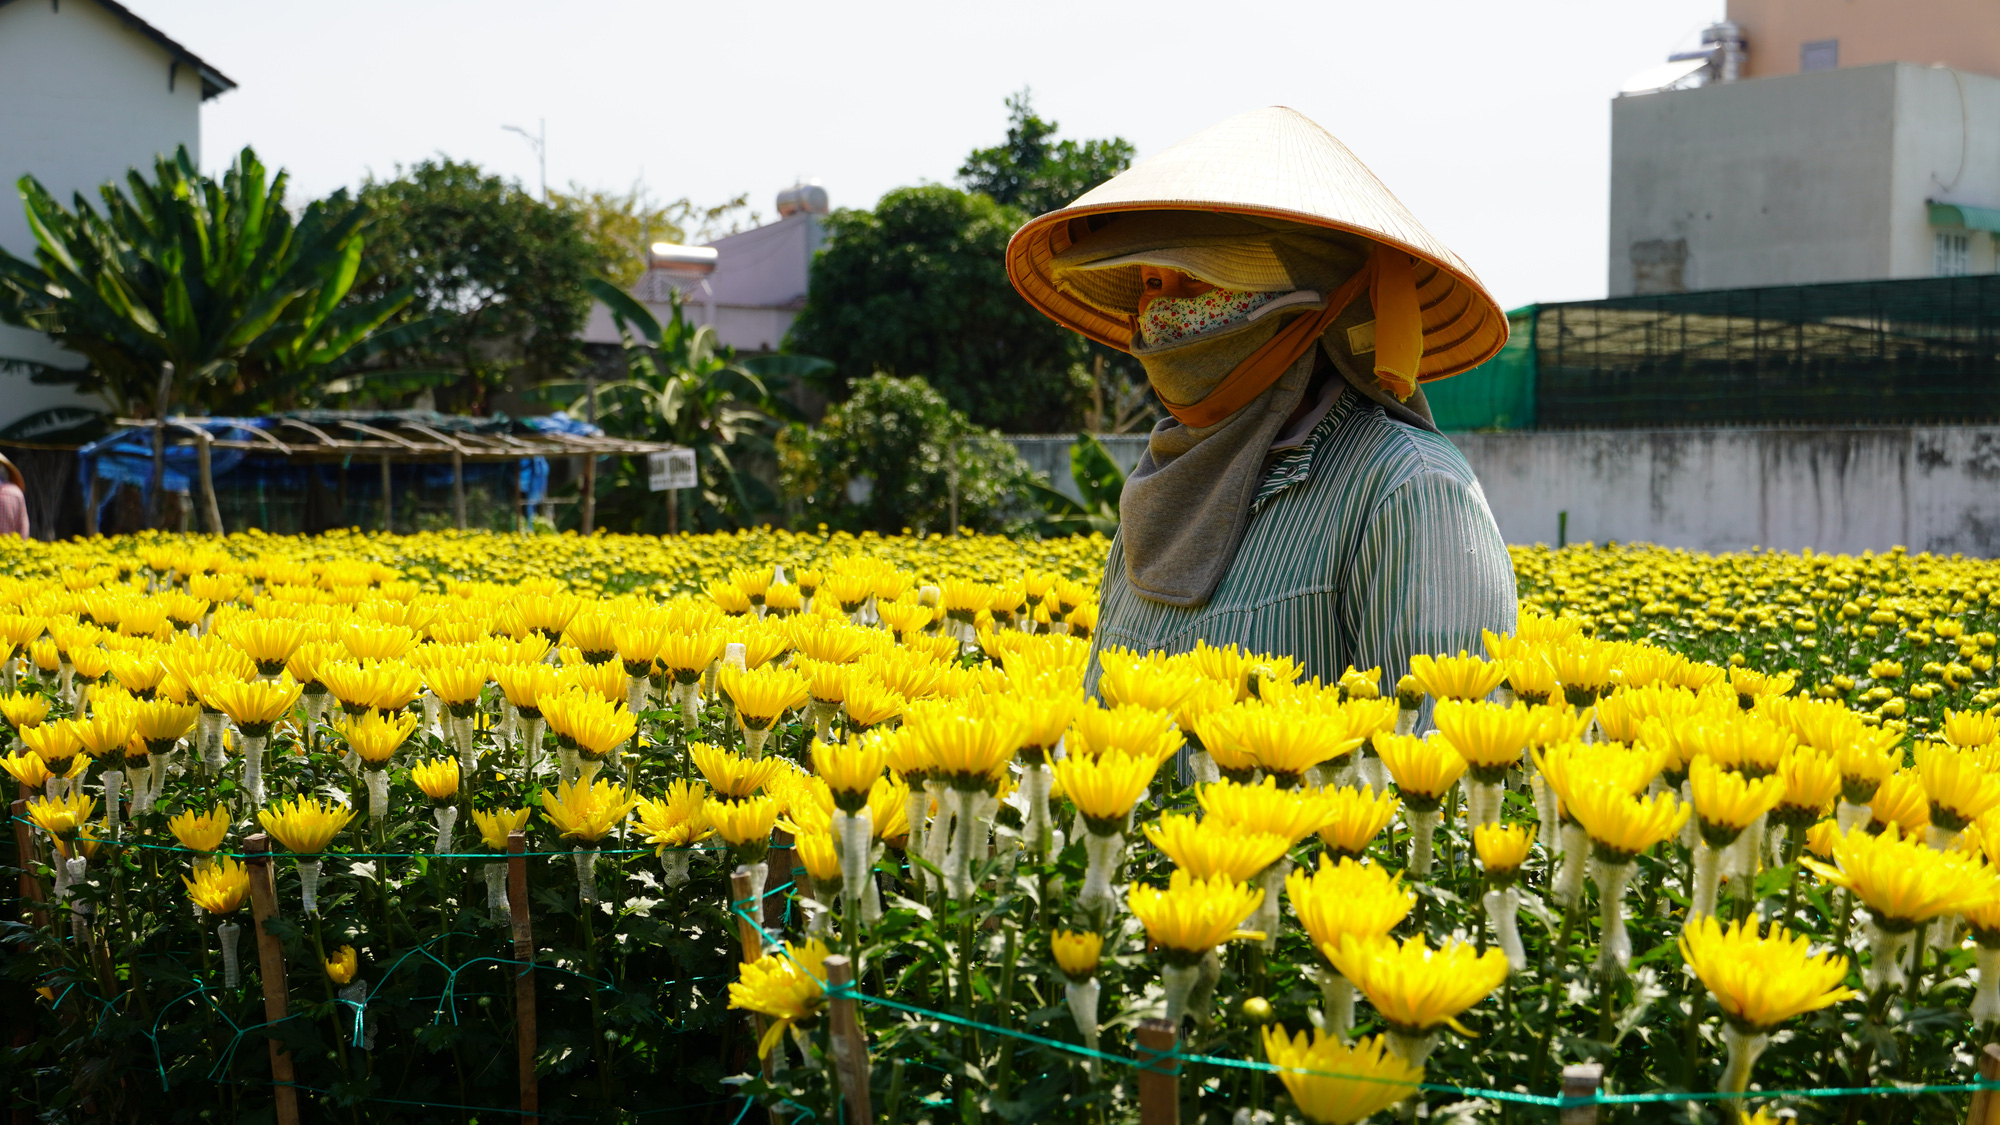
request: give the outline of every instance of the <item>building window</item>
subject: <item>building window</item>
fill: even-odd
[[[1836,69],[1838,65],[1839,41],[1834,39],[1802,43],[1800,50],[1800,70],[1804,72]]]
[[[1970,273],[1970,257],[1969,252],[1970,238],[1968,234],[1939,232],[1934,235],[1934,276],[1961,276]]]

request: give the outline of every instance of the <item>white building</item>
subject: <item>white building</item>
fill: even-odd
[[[2000,236],[2000,77],[1999,24],[1987,6],[1956,0],[1846,0],[1839,4],[1776,0],[1730,0],[1729,21],[1709,30],[1705,47],[1636,80],[1613,104],[1608,286],[1609,296],[1996,272],[1995,236]]]
[[[788,188],[777,196],[778,221],[712,241],[703,247],[656,246],[647,273],[631,291],[664,323],[671,315],[669,290],[682,293],[687,315],[695,324],[714,325],[720,342],[746,354],[776,352],[806,299],[811,261],[825,239],[823,216],[829,211],[826,191],[815,182]],[[591,310],[583,335],[587,343],[617,344],[620,338],[607,308],[597,303]]]
[[[35,244],[14,184],[31,173],[65,206],[78,192],[95,201],[98,187],[136,168],[149,170],[156,156],[185,145],[199,160],[201,102],[235,87],[235,82],[113,0],[0,0],[0,246],[18,257],[31,258]],[[0,372],[0,428],[50,406],[79,404],[102,410],[103,404],[60,387],[31,384],[25,375]],[[0,324],[0,356],[74,367],[79,359],[38,334]]]

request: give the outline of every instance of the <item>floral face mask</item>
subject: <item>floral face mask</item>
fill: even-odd
[[[1197,296],[1154,299],[1139,316],[1139,332],[1142,344],[1149,348],[1173,344],[1238,326],[1247,322],[1255,311],[1283,294],[1215,289]]]

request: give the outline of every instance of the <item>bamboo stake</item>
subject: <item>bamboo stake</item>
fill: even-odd
[[[835,1064],[849,1120],[857,1125],[871,1125],[873,1118],[869,1085],[869,1064],[866,1040],[859,1025],[856,1001],[849,996],[836,996],[830,1003],[830,1035]],[[841,988],[853,985],[854,973],[851,960],[845,954],[826,957],[824,965],[830,987]]]
[[[452,454],[454,519],[457,530],[464,531],[467,523],[466,504],[464,485],[464,467],[462,454],[455,449]]]
[[[21,866],[20,892],[24,900],[35,905],[31,909],[32,918],[38,927],[46,929],[50,926],[49,914],[44,907],[46,896],[39,879],[31,872],[41,858],[33,836],[33,828],[27,818],[25,799],[17,798],[11,805],[17,849]]]
[[[1973,1093],[1970,1100],[1966,1119],[1967,1125],[2000,1125],[2000,1092],[1980,1090]],[[1977,1070],[1980,1082],[2000,1082],[2000,1044],[1988,1043],[1979,1057]]]
[[[212,435],[204,428],[197,427],[197,455],[207,529],[210,534],[219,536],[225,534],[213,479],[212,464]]]
[[[1594,1063],[1568,1065],[1564,1067],[1562,1095],[1565,1099],[1594,1097],[1600,1090],[1604,1066]],[[1559,1125],[1598,1125],[1598,1105],[1594,1101],[1581,1104],[1564,1105],[1560,1111]]]
[[[1178,1062],[1167,1058],[1175,1051],[1178,1037],[1176,1027],[1164,1020],[1144,1020],[1138,1026],[1134,1035],[1143,1054],[1138,1077],[1141,1125],[1179,1125]]]
[[[298,1125],[300,1118],[291,1057],[278,1038],[267,1029],[286,1019],[288,1004],[286,973],[282,943],[266,926],[279,915],[269,860],[269,837],[261,832],[244,839],[245,862],[248,872],[260,969],[260,987],[263,995],[277,1119],[280,1125]]]
[[[764,945],[761,932],[749,916],[750,911],[746,909],[737,914],[737,926],[742,962],[746,965],[764,956]],[[752,876],[747,866],[739,865],[731,874],[732,903],[749,903],[753,897]],[[766,1017],[749,1012],[753,1043],[761,1042],[766,1029]],[[775,1079],[777,1059],[775,1053],[764,1056],[762,1069],[767,1079]],[[769,1114],[772,1125],[784,1125],[783,1119],[774,1106]]]
[[[515,960],[519,962],[515,985],[517,1055],[521,1117],[524,1122],[538,1120],[539,1090],[536,1068],[537,1042],[536,1011],[536,988],[533,969],[534,947],[530,919],[525,857],[525,833],[515,830],[508,836],[508,892]]]

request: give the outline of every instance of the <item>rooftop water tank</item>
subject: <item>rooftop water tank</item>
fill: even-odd
[[[782,218],[801,211],[812,214],[826,214],[829,210],[828,194],[818,180],[814,179],[793,185],[777,194],[777,211]]]

